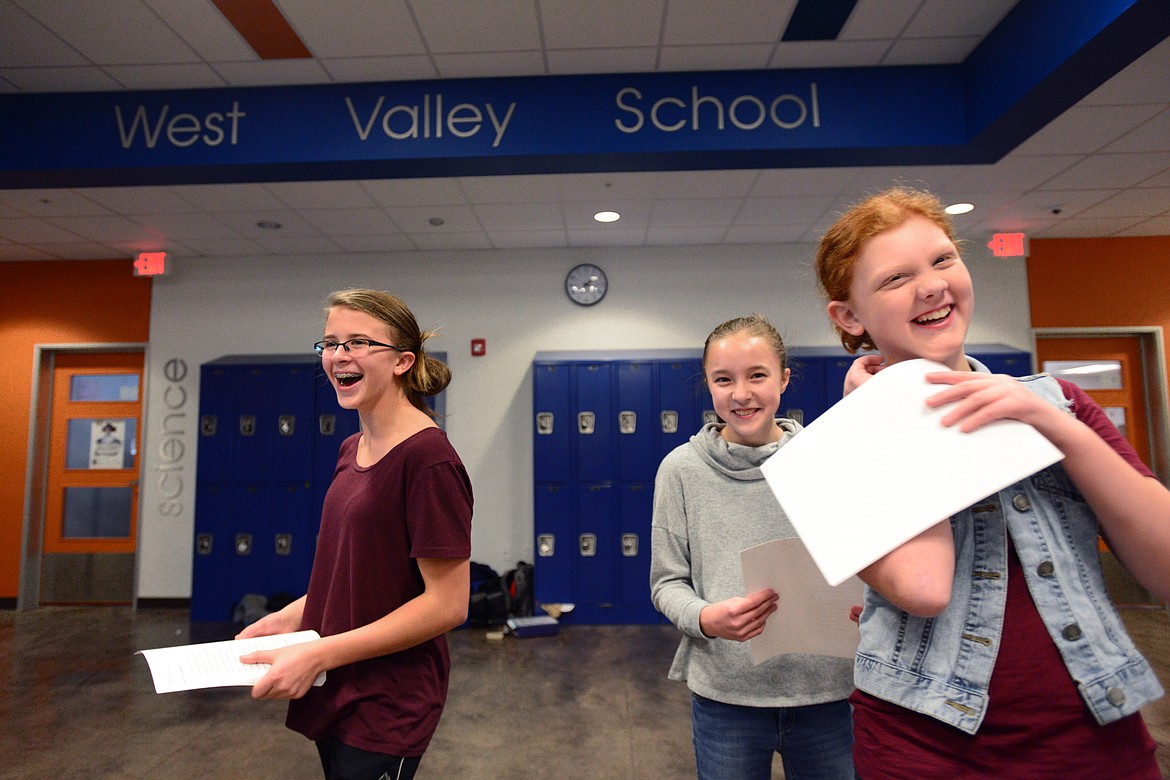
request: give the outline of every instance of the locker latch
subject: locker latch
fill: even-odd
[[[537,433],[540,435],[549,435],[553,433],[553,427],[554,417],[553,413],[546,412],[537,413],[536,420]]]
[[[318,424],[319,432],[323,435],[329,436],[334,435],[336,419],[335,415],[331,414],[323,414],[319,416]]]
[[[678,412],[673,410],[663,410],[661,413],[661,429],[663,434],[674,434],[678,432]]]
[[[201,533],[196,536],[196,552],[200,555],[207,555],[211,554],[213,545],[213,534],[209,533]]]
[[[622,555],[626,557],[636,557],[638,554],[638,534],[628,533],[630,534],[623,534],[621,539]]]
[[[636,431],[636,412],[632,411],[621,411],[619,414],[619,430],[621,434],[634,434]]]
[[[201,435],[206,436],[213,436],[216,434],[217,422],[217,416],[213,415],[203,415],[201,418]]]
[[[275,554],[285,556],[291,554],[292,534],[287,533],[275,534]]]
[[[586,411],[578,413],[578,429],[580,434],[593,434],[595,431],[595,412]]]
[[[802,425],[804,424],[804,414],[802,409],[787,409],[785,415],[785,416]]]
[[[595,557],[597,550],[596,535],[592,533],[580,534],[579,541],[579,551],[581,556],[586,557]]]
[[[241,415],[239,419],[239,431],[241,436],[251,436],[255,434],[256,426],[256,419],[255,415]]]
[[[236,534],[235,541],[235,547],[237,555],[250,555],[252,548],[252,535],[247,533]]]
[[[555,552],[555,536],[552,534],[540,534],[537,538],[537,553],[539,557],[552,557]]]
[[[293,436],[295,429],[295,415],[289,415],[287,414],[278,416],[278,428],[281,435],[286,436]]]
[[[703,410],[703,416],[704,424],[716,424],[720,422],[717,412],[714,410]]]

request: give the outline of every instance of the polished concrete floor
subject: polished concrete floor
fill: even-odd
[[[283,727],[284,703],[252,701],[244,689],[223,689],[155,695],[146,663],[134,650],[231,637],[231,627],[188,623],[185,611],[79,607],[0,612],[0,668],[5,672],[0,697],[0,778],[249,778],[316,779],[321,775],[311,743]],[[449,704],[417,778],[693,778],[688,696],[684,686],[664,679],[678,636],[670,626],[633,627],[565,627],[557,637],[491,639],[483,629],[461,630],[451,634],[453,669]],[[1136,640],[1170,688],[1170,619],[1163,609],[1126,609],[1124,616]],[[1170,775],[1170,701],[1163,699],[1144,712],[1156,740],[1164,774]]]

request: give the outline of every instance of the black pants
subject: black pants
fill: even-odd
[[[421,761],[421,757],[406,758],[367,751],[345,745],[334,737],[316,742],[326,780],[412,780]]]

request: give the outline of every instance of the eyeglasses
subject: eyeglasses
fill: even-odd
[[[352,356],[359,357],[366,355],[370,347],[377,346],[390,348],[401,352],[410,351],[401,347],[364,338],[356,338],[341,342],[329,340],[318,341],[314,345],[314,349],[319,356],[332,355],[340,348],[344,348],[346,353]]]

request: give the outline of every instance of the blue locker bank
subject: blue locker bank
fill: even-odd
[[[663,457],[692,436],[707,421],[717,420],[710,395],[703,384],[700,349],[536,353],[533,364],[535,588],[537,604],[574,604],[574,610],[561,616],[563,623],[596,624],[656,623],[665,620],[652,606],[649,593],[650,537],[654,476]],[[808,425],[841,398],[844,377],[854,358],[838,347],[788,349],[791,382],[782,399],[780,413]],[[1032,357],[1026,352],[1001,345],[971,345],[968,352],[995,372],[1020,376],[1032,373]]]

